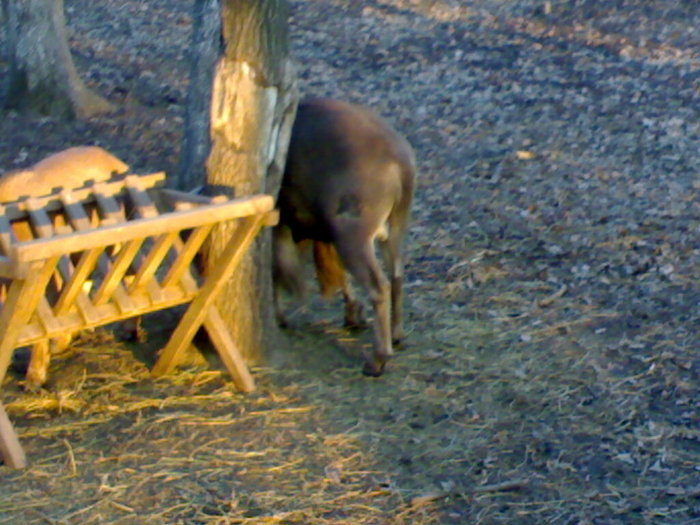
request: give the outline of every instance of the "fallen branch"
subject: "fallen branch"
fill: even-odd
[[[479,493],[496,492],[514,490],[518,490],[524,488],[529,485],[529,479],[517,479],[499,483],[487,485],[483,485],[472,489],[472,493]]]
[[[414,508],[422,506],[433,502],[439,500],[454,496],[464,497],[465,494],[480,494],[492,492],[498,492],[514,490],[519,490],[529,485],[529,479],[516,479],[493,484],[479,486],[463,492],[447,491],[427,493],[423,495],[412,498],[409,505]]]

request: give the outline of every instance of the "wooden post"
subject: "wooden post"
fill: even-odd
[[[20,469],[26,467],[26,457],[15,432],[1,402],[0,404],[0,453],[6,465],[12,468]]]

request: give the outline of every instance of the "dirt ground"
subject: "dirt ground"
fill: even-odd
[[[175,322],[174,314],[150,319],[151,341],[144,347],[127,346],[105,330],[83,336],[70,355],[54,362],[46,392],[24,394],[17,374],[8,375],[1,397],[21,436],[31,464],[24,472],[0,468],[0,523],[51,524],[582,524],[700,524],[700,359],[697,355],[700,212],[697,201],[700,135],[700,3],[666,0],[293,0],[290,37],[303,93],[358,101],[375,108],[408,137],[418,153],[420,175],[407,254],[407,345],[379,380],[361,377],[359,356],[372,334],[340,329],[341,307],[314,298],[293,312],[288,346],[278,349],[268,365],[254,370],[259,391],[247,396],[236,393],[216,362],[156,381],[147,374],[160,338]],[[83,78],[120,110],[103,118],[71,123],[4,112],[0,121],[0,168],[24,166],[49,153],[77,143],[101,144],[129,162],[136,172],[175,170],[187,82],[191,0],[65,0],[73,53]]]

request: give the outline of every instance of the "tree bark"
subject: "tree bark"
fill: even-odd
[[[288,3],[284,0],[223,0],[221,6],[223,53],[216,64],[211,99],[210,127],[212,146],[207,163],[207,191],[211,194],[225,193],[234,197],[266,192],[276,197],[281,183],[289,139],[298,101],[296,78],[288,54]],[[272,298],[271,263],[271,239],[268,228],[262,234],[219,298],[219,307],[236,342],[249,364],[262,362],[268,348],[278,341]],[[209,248],[208,262],[215,260],[232,230],[228,227],[217,232]]]
[[[61,118],[88,117],[111,110],[110,104],[86,88],[78,75],[69,51],[63,7],[63,0],[1,0],[6,25],[8,54],[11,62],[8,77],[5,81],[4,92],[0,101],[0,107],[24,110],[53,115]]]
[[[170,184],[181,190],[187,191],[204,184],[206,180],[206,161],[211,149],[210,128],[210,116],[212,85],[215,67],[222,52],[221,11],[219,0],[195,0],[192,17],[193,21],[192,39],[190,47],[190,78],[184,116],[184,133],[176,176],[169,179]]]

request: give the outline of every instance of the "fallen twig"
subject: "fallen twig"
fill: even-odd
[[[479,486],[472,489],[472,493],[476,493],[497,492],[501,491],[518,490],[524,488],[529,485],[529,479],[517,479],[499,483]]]
[[[524,488],[529,485],[529,479],[516,479],[493,484],[479,486],[463,492],[451,491],[447,491],[427,493],[423,495],[412,498],[410,502],[410,507],[419,507],[438,500],[450,497],[457,496],[462,497],[466,494],[472,493],[472,494],[518,490]]]
[[[539,307],[547,307],[553,304],[557,299],[561,298],[568,289],[567,285],[565,283],[554,293],[536,302]]]

